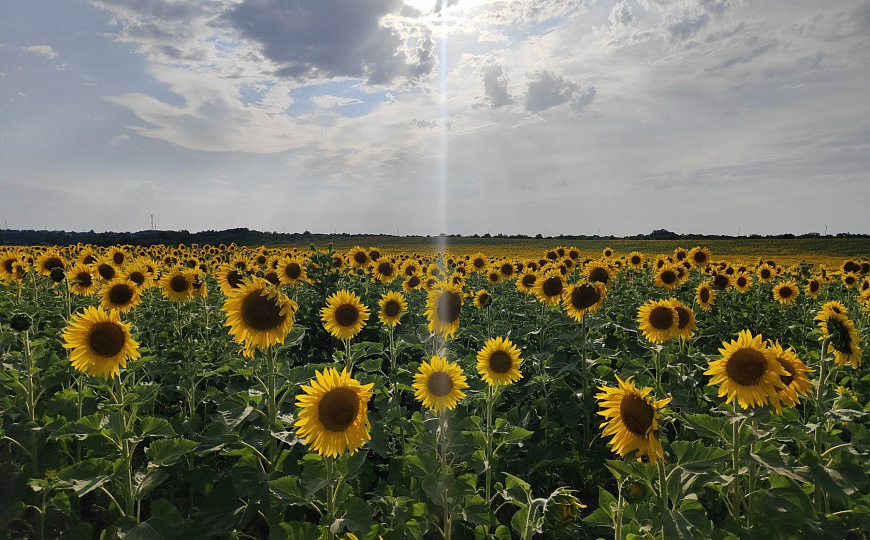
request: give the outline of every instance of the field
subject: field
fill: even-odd
[[[697,247],[669,241],[585,241],[561,248],[548,240],[447,238],[446,252],[438,255],[434,239],[354,238],[353,244],[272,246],[10,247],[0,253],[0,538],[141,539],[253,538],[272,539],[392,539],[870,538],[870,376],[862,359],[870,326],[870,245],[867,239],[719,240]]]

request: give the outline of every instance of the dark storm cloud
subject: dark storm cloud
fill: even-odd
[[[406,75],[416,68],[430,71],[434,63],[430,57],[432,47],[424,47],[419,53],[424,57],[421,62],[409,59],[403,48],[403,38],[396,30],[382,25],[380,20],[386,15],[400,11],[403,6],[402,0],[322,0],[315,2],[296,0],[246,0],[224,16],[246,39],[260,44],[266,57],[280,65],[277,75],[298,80],[340,77],[365,78],[372,84],[385,84],[402,75]]]

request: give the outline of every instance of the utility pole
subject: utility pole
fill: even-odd
[[[829,226],[825,225],[825,234],[823,235],[827,236],[827,233],[828,227]]]
[[[151,219],[151,229],[152,231],[155,230],[154,223],[154,215],[153,213],[150,215]]]

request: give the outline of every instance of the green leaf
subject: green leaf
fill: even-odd
[[[365,532],[369,530],[373,523],[372,513],[371,509],[364,500],[356,497],[350,497],[343,503],[344,514],[342,518],[337,520],[330,526],[330,530],[334,533],[338,533],[344,528],[351,532]]]
[[[290,505],[305,506],[312,500],[297,477],[293,476],[286,476],[268,482],[272,493],[278,497],[284,504]]]
[[[686,421],[700,436],[718,441],[725,438],[726,426],[727,421],[723,418],[715,418],[711,416],[703,414],[690,414],[685,416]]]
[[[80,497],[98,488],[110,480],[112,476],[112,462],[99,458],[94,458],[74,464],[59,471],[57,475],[60,480],[67,482],[78,496]]]
[[[172,437],[177,435],[170,423],[166,419],[153,417],[146,417],[141,420],[140,426],[142,437]]]
[[[151,462],[151,465],[158,466],[164,466],[171,465],[177,462],[182,456],[198,447],[200,443],[193,441],[179,438],[154,440],[145,451]]]
[[[719,448],[708,447],[697,441],[676,441],[671,444],[671,448],[674,452],[677,458],[677,465],[686,470],[699,473],[711,470],[719,463],[725,460],[731,455],[730,451]]]
[[[503,441],[506,443],[514,443],[519,442],[531,436],[534,432],[523,428],[518,426],[514,426],[504,437]]]

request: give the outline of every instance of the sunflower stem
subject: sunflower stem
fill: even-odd
[[[828,374],[827,356],[827,352],[830,341],[830,337],[823,338],[820,354],[819,376],[817,384],[816,395],[816,400],[817,423],[814,433],[814,444],[816,453],[820,456],[823,454],[823,446],[822,437],[823,425],[825,421],[825,415],[823,409],[822,396]],[[822,508],[823,493],[820,485],[817,482],[814,489],[814,495],[813,499],[816,510],[821,512]]]
[[[618,497],[616,513],[614,520],[614,532],[615,530],[614,540],[622,540],[623,505],[624,504],[623,491],[623,481],[618,482]]]
[[[740,424],[736,417],[732,421],[732,453],[734,476],[732,483],[732,506],[731,510],[732,516],[736,523],[739,519],[740,495],[739,477],[740,475],[739,446],[739,436]]]
[[[353,360],[351,354],[351,344],[350,339],[344,339],[345,351],[345,358],[346,366],[348,373],[352,373],[353,364]]]
[[[29,337],[29,330],[24,331],[24,349],[27,374],[27,401],[26,406],[28,419],[31,424],[30,429],[30,447],[31,469],[31,477],[36,478],[39,472],[38,459],[38,449],[35,426],[36,418],[36,406],[37,400],[34,388],[33,371],[34,373],[34,362],[31,349]]]
[[[446,485],[447,465],[446,432],[446,423],[447,409],[440,411],[439,418],[439,448],[442,482]],[[446,486],[442,492],[443,520],[443,530],[445,540],[450,540],[452,536],[452,526],[449,505],[449,495]]]
[[[335,535],[330,528],[335,519],[335,487],[333,484],[333,478],[334,458],[330,457],[323,457],[326,466],[327,499],[327,536],[328,540],[335,540]]]
[[[277,413],[276,402],[276,369],[275,352],[273,346],[269,345],[266,349],[265,357],[267,366],[267,430],[269,433],[269,437],[266,450],[266,454],[269,464],[269,469],[272,470],[275,462],[275,457],[277,449],[277,441],[271,433],[276,420]]]

